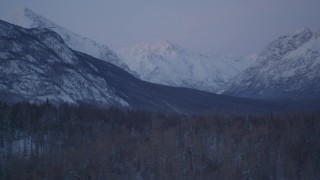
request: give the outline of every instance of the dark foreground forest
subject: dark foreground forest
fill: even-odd
[[[79,106],[63,105],[57,107],[47,103],[40,105],[23,103],[12,105],[0,104],[0,179],[113,179],[237,179],[256,180],[287,179],[292,180],[296,179],[313,180],[320,179],[320,113],[316,112],[308,113],[294,113],[270,114],[250,116],[210,115],[199,117],[190,117],[179,115],[162,115],[137,111],[125,111],[114,108],[104,109],[96,108],[84,105]]]

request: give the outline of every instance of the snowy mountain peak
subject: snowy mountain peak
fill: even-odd
[[[155,43],[139,43],[133,46],[128,48],[124,48],[118,51],[136,51],[133,53],[155,53],[160,55],[166,53],[171,53],[175,51],[184,50],[183,48],[178,45],[171,42],[167,40],[163,41]]]
[[[303,27],[305,28],[298,29],[294,31],[289,33],[289,36],[296,36],[305,34],[309,34],[312,33],[311,29],[307,27]]]
[[[49,20],[36,13],[30,9],[26,7],[19,7],[7,15],[4,19],[5,20],[11,23],[21,26],[25,28],[48,28],[57,26],[59,25],[55,24]],[[58,26],[61,28],[63,27]]]
[[[166,41],[162,41],[158,43],[153,44],[153,46],[158,47],[160,49],[167,50],[171,50],[179,48],[182,48],[176,44],[172,43],[171,41],[165,40]]]
[[[278,60],[282,58],[285,54],[298,48],[310,40],[313,36],[313,35],[312,31],[308,28],[304,28],[293,32],[292,32],[286,35],[280,37],[276,40],[269,43],[259,56],[258,60],[260,61],[273,60]]]
[[[225,94],[247,97],[272,98],[278,98],[295,97],[295,98],[320,96],[320,86],[319,82],[320,76],[320,43],[319,34],[312,32],[309,28],[304,28],[280,37],[276,40],[267,45],[257,59],[257,61],[231,81],[225,89]]]
[[[94,57],[111,63],[126,70],[135,75],[134,73],[130,71],[128,67],[120,61],[116,53],[111,50],[105,45],[96,42],[87,38],[74,33],[67,29],[53,22],[25,7],[21,7],[10,13],[7,17],[3,17],[6,21],[16,25],[21,26],[25,28],[47,28],[59,34],[69,47],[77,51],[85,53]]]
[[[153,44],[158,46],[162,47],[160,46],[165,47],[170,47],[174,46],[174,43],[168,40],[163,40],[165,41],[161,41]]]
[[[1,76],[0,83],[0,100],[9,100],[12,98],[18,100],[27,100],[33,102],[42,102],[47,99],[55,103],[66,102],[71,103],[90,102],[94,102],[105,105],[128,105],[123,99],[116,95],[116,93],[104,79],[100,76],[98,70],[90,63],[96,59],[87,61],[89,56],[80,55],[78,52],[71,50],[57,33],[48,29],[25,29],[5,22],[0,20],[0,58],[1,62],[0,69]]]
[[[128,65],[131,70],[139,74],[140,78],[146,81],[161,84],[179,87],[185,87],[214,92],[223,84],[248,66],[252,61],[245,58],[236,56],[210,55],[193,52],[169,41],[164,41],[156,43],[141,43],[131,47],[120,49],[118,52],[119,57],[124,63]]]

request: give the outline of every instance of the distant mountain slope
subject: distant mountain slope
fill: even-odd
[[[307,98],[320,97],[320,37],[319,39],[320,32],[316,33],[312,33],[310,29],[305,28],[281,37],[267,45],[265,49],[261,53],[254,64],[247,69],[238,76],[222,90],[224,94],[244,97],[263,98]]]
[[[104,60],[124,69],[129,71],[128,67],[120,61],[116,53],[115,53],[105,45],[96,42],[87,38],[81,36],[72,32],[61,26],[53,22],[25,7],[21,7],[4,18],[4,20],[13,24],[26,28],[47,28],[52,30],[59,34],[69,47],[73,49],[87,54],[100,59]]]
[[[23,101],[42,102],[48,100],[58,103],[62,102],[77,103],[82,102],[107,106],[113,106],[170,113],[198,114],[218,112],[244,113],[253,112],[266,112],[283,110],[288,107],[262,101],[224,96],[190,89],[164,86],[141,81],[120,68],[109,63],[70,49],[60,36],[49,29],[25,29],[0,21],[0,100],[10,102]]]
[[[185,87],[213,92],[214,92],[230,79],[249,66],[252,61],[242,57],[236,56],[210,55],[193,52],[167,41],[153,44],[140,43],[132,47],[122,49],[117,52],[121,60],[128,65],[130,69],[138,74],[142,80],[159,84],[181,87]]]

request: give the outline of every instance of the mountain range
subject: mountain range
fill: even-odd
[[[180,88],[154,84],[140,80],[130,74],[122,69],[110,63],[71,49],[57,33],[49,29],[36,28],[30,29],[25,29],[0,20],[0,77],[1,75],[0,83],[1,101],[14,102],[22,101],[41,102],[48,100],[55,103],[60,103],[65,102],[74,104],[87,103],[102,106],[115,106],[128,109],[141,109],[152,111],[170,113],[197,114],[220,112],[238,113],[251,112],[263,112],[276,111],[284,108],[283,106],[268,102],[257,100],[232,97],[186,88]]]
[[[282,36],[268,44],[261,53],[253,57],[246,57],[227,55],[210,55],[191,51],[169,41],[165,41],[158,43],[141,43],[131,47],[119,49],[116,54],[106,46],[76,34],[56,24],[26,8],[21,8],[5,19],[13,24],[0,20],[0,95],[0,100],[10,102],[24,101],[39,102],[49,100],[55,103],[87,103],[102,106],[114,106],[131,109],[141,109],[160,112],[192,114],[199,114],[217,112],[239,112],[243,113],[279,111],[315,107],[319,107],[317,100],[320,96],[320,60],[319,56],[320,48],[319,40],[320,32],[314,33],[307,28]],[[217,92],[223,95],[213,94]]]
[[[167,41],[152,44],[144,43],[140,43],[134,46],[120,49],[115,53],[105,45],[101,44],[89,39],[76,34],[38,14],[27,8],[22,7],[16,10],[4,18],[8,22],[26,28],[47,28],[59,34],[69,47],[75,50],[85,53],[94,57],[111,63],[125,70],[135,76],[145,81],[160,84],[178,87],[184,87],[208,91],[215,92],[224,84],[234,77],[241,71],[248,67],[253,61],[248,58],[239,56],[225,55],[211,55],[193,52],[171,42]]]

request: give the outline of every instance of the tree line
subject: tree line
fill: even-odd
[[[250,115],[235,115],[221,114],[197,116],[171,115],[166,115],[136,110],[123,110],[115,108],[101,108],[88,105],[75,105],[63,104],[58,106],[47,103],[41,104],[19,103],[10,105],[4,103],[0,103],[0,179],[145,179],[254,179],[264,180],[275,179],[320,179],[320,112],[315,112]]]

